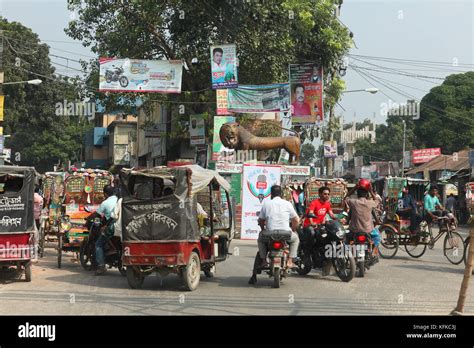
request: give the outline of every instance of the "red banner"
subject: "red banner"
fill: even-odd
[[[424,149],[412,150],[412,163],[415,164],[425,163],[438,156],[441,155],[441,149],[439,148],[428,148]]]

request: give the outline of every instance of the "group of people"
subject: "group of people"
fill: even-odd
[[[439,192],[437,186],[431,186],[428,192],[424,197],[423,203],[424,213],[425,213],[424,217],[418,213],[417,203],[413,197],[409,192],[407,187],[405,186],[402,191],[402,195],[399,201],[397,213],[401,218],[410,220],[409,231],[413,234],[419,233],[419,227],[424,218],[429,224],[444,216],[449,212],[454,212],[456,204],[456,199],[453,194],[448,197],[446,203],[446,207],[443,207],[439,199]]]
[[[271,199],[265,201],[259,214],[259,224],[262,229],[259,235],[258,242],[259,256],[260,254],[262,268],[268,266],[267,259],[267,246],[265,242],[274,231],[284,230],[291,231],[291,238],[288,242],[290,247],[289,254],[288,267],[293,268],[298,261],[297,256],[299,242],[299,238],[296,232],[300,222],[299,217],[292,203],[281,198],[282,191],[280,185],[274,185],[271,189]],[[374,192],[370,183],[366,180],[361,180],[358,185],[348,192],[344,200],[345,207],[351,212],[351,218],[349,224],[349,233],[364,232],[369,234],[373,232],[374,228],[373,210],[380,204],[378,195]],[[330,187],[323,186],[318,190],[319,198],[312,201],[309,206],[306,212],[306,217],[303,223],[303,235],[310,236],[314,236],[318,226],[324,223],[328,214],[331,219],[338,219],[332,210],[330,199]],[[349,198],[356,190],[357,192],[357,198]]]
[[[291,239],[289,239],[289,254],[288,267],[293,268],[298,261],[297,254],[300,240],[296,231],[300,223],[300,219],[292,203],[282,198],[282,188],[278,185],[274,185],[271,189],[271,199],[265,201],[259,214],[258,222],[262,230],[258,238],[258,248],[261,261],[261,268],[268,267],[267,256],[267,245],[266,241],[273,232],[282,230],[291,231]],[[344,207],[349,213],[349,240],[352,233],[361,232],[373,235],[376,224],[381,224],[380,217],[376,212],[382,204],[382,198],[373,189],[369,180],[361,179],[357,185],[348,192],[344,198]],[[333,221],[337,218],[332,210],[330,199],[330,188],[325,186],[319,189],[319,198],[312,201],[306,211],[306,215],[303,225],[303,236],[313,237],[319,225],[324,224],[328,215]],[[423,218],[417,212],[417,206],[416,202],[405,186],[399,201],[397,213],[403,218],[409,219],[411,223],[409,228],[412,233],[418,233],[420,223]],[[424,205],[425,217],[430,224],[440,217],[445,216],[447,212],[440,202],[437,187],[432,186],[429,191],[424,197]],[[452,194],[447,201],[447,209],[454,210],[455,200]],[[358,198],[350,198],[355,191]]]

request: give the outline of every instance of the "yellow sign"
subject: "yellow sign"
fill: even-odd
[[[0,121],[3,121],[4,119],[4,96],[0,96]]]
[[[3,127],[0,127],[0,135],[3,135]]]

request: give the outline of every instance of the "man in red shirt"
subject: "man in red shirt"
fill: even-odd
[[[307,211],[307,215],[312,214],[316,215],[316,218],[306,218],[304,222],[304,227],[313,227],[320,224],[324,223],[325,217],[327,213],[333,219],[337,219],[332,210],[331,205],[329,200],[330,196],[330,189],[325,186],[319,189],[319,199],[312,201]]]
[[[305,104],[305,89],[304,85],[300,84],[296,84],[294,88],[295,101],[292,104],[292,114],[295,116],[311,116],[311,112],[310,107],[306,102]]]

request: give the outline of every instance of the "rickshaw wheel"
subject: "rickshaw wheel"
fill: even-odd
[[[456,265],[460,264],[463,260],[465,251],[460,249],[465,247],[464,240],[458,232],[453,231],[447,233],[443,244],[443,253],[450,263]]]
[[[25,266],[25,281],[27,282],[31,282],[32,276],[31,267],[31,263],[29,263],[29,264]]]
[[[57,260],[58,268],[61,268],[62,257],[63,241],[63,237],[60,233],[58,240],[58,258]]]
[[[379,248],[379,253],[381,257],[385,259],[389,259],[393,258],[396,254],[398,250],[399,244],[399,240],[397,231],[393,227],[387,226],[382,226],[379,231],[381,236],[381,240]]]
[[[414,258],[418,258],[422,256],[425,252],[427,248],[427,246],[426,244],[422,244],[410,245],[406,244],[405,246],[405,250],[410,256]]]
[[[132,266],[128,266],[126,269],[126,273],[127,279],[129,286],[133,289],[139,289],[142,287],[144,280],[144,276],[140,271],[135,269],[136,268]]]
[[[183,281],[185,289],[189,291],[193,291],[198,287],[200,279],[201,268],[199,255],[195,252],[192,252],[189,259],[188,263],[184,271],[183,276]]]

